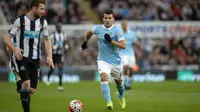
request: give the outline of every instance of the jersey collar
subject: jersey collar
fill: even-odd
[[[102,26],[103,28],[109,30],[111,30],[114,26],[113,24],[111,27],[107,28],[103,25]]]

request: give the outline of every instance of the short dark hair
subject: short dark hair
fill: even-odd
[[[43,4],[45,4],[46,0],[31,0],[30,3],[29,7],[30,6],[31,9],[33,6],[38,7],[40,3]]]
[[[104,13],[107,14],[113,14],[113,10],[111,9],[107,9],[107,11],[106,9]]]

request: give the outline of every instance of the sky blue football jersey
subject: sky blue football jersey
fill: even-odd
[[[128,56],[134,55],[133,43],[137,40],[135,32],[129,31],[123,34],[126,41],[126,48],[125,49],[121,49],[120,51],[120,55],[123,56],[125,55]]]
[[[108,42],[104,39],[104,36],[106,33],[110,35],[112,39],[113,40],[117,41],[124,40],[122,30],[121,32],[120,28],[114,25],[113,25],[109,28],[107,28],[103,25],[95,25],[92,29],[93,34],[95,34],[97,36],[98,40],[98,47],[99,51],[98,56],[98,60],[100,60],[110,63],[112,65],[116,66],[121,64],[120,50],[121,49],[112,44]]]

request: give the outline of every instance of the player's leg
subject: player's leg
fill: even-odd
[[[113,104],[111,100],[110,89],[108,82],[109,78],[109,75],[111,71],[110,66],[111,65],[103,61],[98,61],[98,70],[100,74],[101,80],[101,87],[102,93],[105,99],[107,104],[106,108],[110,110],[114,109],[113,108]]]
[[[125,109],[126,107],[126,101],[124,96],[124,92],[125,88],[123,82],[122,84],[122,80],[117,80],[115,79],[116,86],[119,94],[120,104],[122,109]]]
[[[58,66],[58,71],[59,81],[59,85],[58,89],[59,91],[63,91],[64,89],[62,86],[62,81],[63,69],[63,65],[64,64],[60,63],[56,65]]]
[[[25,59],[23,59],[19,61],[16,61],[16,63],[19,69],[19,73],[21,80],[22,86],[21,84],[20,97],[21,101],[24,112],[30,112],[30,105],[29,101],[30,97],[30,90],[29,92],[30,88],[30,79],[29,74],[28,70],[29,71],[28,67],[29,65]]]
[[[36,90],[37,86],[40,73],[40,65],[38,60],[34,61],[31,61],[31,68],[29,68],[30,80],[30,95],[34,94]],[[29,107],[30,109],[30,104],[31,98],[30,96],[28,102],[29,100]]]
[[[15,79],[17,88],[16,89],[18,93],[20,93],[21,87],[21,79],[17,72],[15,72],[13,71],[14,76],[15,74]]]
[[[48,72],[47,80],[46,84],[49,85],[50,85],[49,78],[50,80],[50,77],[54,70],[51,66]]]
[[[113,76],[115,81],[117,90],[118,90],[120,102],[122,109],[125,109],[126,105],[126,103],[124,95],[124,91],[125,87],[124,89],[123,77],[122,79],[123,75],[123,69],[122,65],[118,65],[120,66],[113,66],[112,69],[111,75]]]
[[[131,89],[130,84],[131,86],[131,73],[132,75],[131,68],[127,65],[126,65],[122,68],[124,68],[124,82],[125,88],[126,90],[130,90]]]
[[[34,61],[31,62],[32,66],[29,70],[30,72],[29,71],[30,77],[30,94],[34,94],[36,90],[39,79],[40,71],[40,65],[38,60],[36,61],[32,62]]]
[[[129,73],[127,79],[126,85],[125,88],[126,90],[130,90],[131,89],[132,77],[132,68],[130,66],[128,69]]]
[[[129,60],[128,63],[129,61],[127,68],[127,75],[128,73],[127,81],[125,87],[126,90],[130,90],[131,89],[132,77],[133,73],[132,69],[135,64],[135,56],[133,55],[134,56],[129,56],[128,59]]]
[[[124,72],[124,82],[123,82],[125,86],[125,89],[129,88],[128,87],[129,78],[130,70],[128,65],[126,65],[123,67],[124,71],[123,74]]]
[[[123,78],[123,83],[125,86],[126,89],[126,85],[128,82],[128,76],[129,72],[128,68],[129,70],[128,63],[129,63],[128,60],[127,56],[123,56],[121,57],[122,59],[123,70],[123,74],[124,80]]]
[[[14,64],[14,60],[16,59],[11,57],[11,59],[9,63],[9,66],[11,71],[11,73],[12,71],[15,76],[16,86],[17,88],[16,89],[18,93],[20,93],[21,87],[21,79],[17,71],[20,71],[18,70],[17,69],[17,64]]]

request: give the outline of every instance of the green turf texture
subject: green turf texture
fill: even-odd
[[[116,93],[116,88],[114,84],[110,84],[111,88],[111,95],[114,106],[114,108],[111,112],[200,112],[200,83],[194,82],[185,82],[167,81],[160,83],[133,83],[132,86],[133,89],[125,92],[125,95],[127,103],[127,107],[125,110],[121,110],[118,99],[118,95]],[[31,102],[31,112],[69,112],[68,107],[69,102],[74,99],[79,99],[83,104],[83,112],[110,112],[105,108],[106,104],[102,94],[101,95],[100,83],[98,82],[87,81],[73,84],[69,83],[65,83],[64,86],[65,90],[62,92],[56,91],[57,84],[52,84],[48,86],[43,83],[39,83],[37,91],[32,97]],[[22,107],[19,99],[19,95],[15,90],[15,84],[11,84],[6,82],[0,82],[0,112],[22,112]]]

